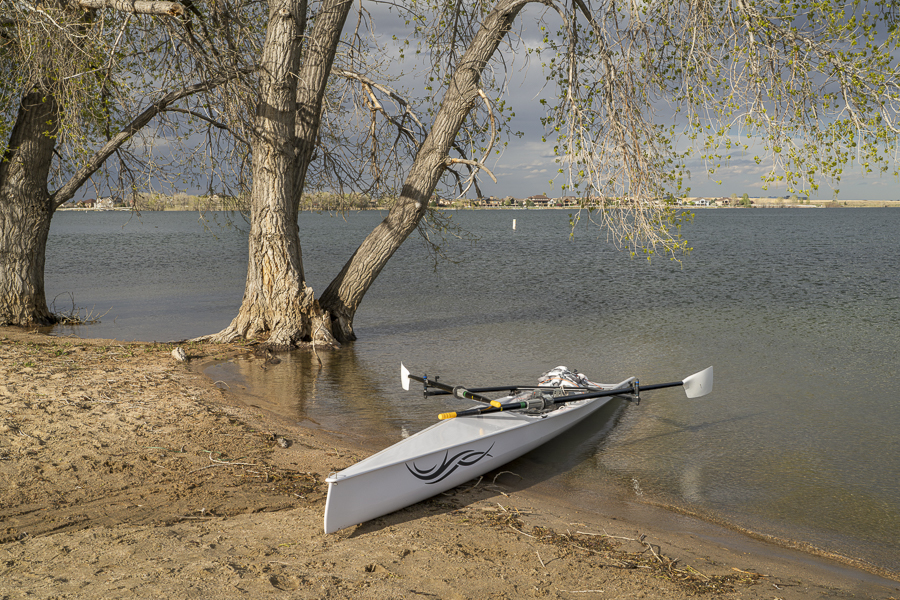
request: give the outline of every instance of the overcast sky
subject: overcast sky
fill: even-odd
[[[538,61],[527,63],[517,56],[512,72],[513,78],[508,91],[516,116],[510,124],[511,129],[525,134],[522,138],[512,140],[499,159],[489,158],[488,165],[499,181],[495,185],[486,174],[479,181],[482,193],[499,197],[510,195],[518,198],[544,193],[551,197],[562,195],[563,178],[550,183],[559,167],[554,161],[553,142],[541,142],[543,131],[540,121],[544,109],[539,102],[540,87],[546,78]],[[758,165],[754,159],[753,142],[746,154],[734,152],[731,159],[709,177],[705,165],[698,159],[687,163],[692,178],[684,184],[691,188],[691,195],[713,197],[748,194],[752,197],[779,196],[788,194],[786,187],[770,184],[766,190],[762,177],[768,171],[766,162]],[[900,181],[891,175],[882,176],[870,175],[864,177],[856,163],[845,167],[841,182],[836,184],[821,180],[819,190],[810,198],[830,200],[835,197],[835,186],[839,189],[838,199],[900,200]],[[536,45],[541,37],[536,17],[545,12],[542,6],[532,4],[523,11],[519,18],[522,38],[527,45]],[[394,35],[401,39],[409,33],[392,15],[379,15],[377,10],[374,14],[382,39],[389,40]],[[416,78],[403,79],[403,85],[415,86]],[[473,188],[468,195],[475,196]]]
[[[499,181],[495,185],[485,173],[479,180],[482,193],[499,197],[512,196],[520,198],[543,193],[551,197],[563,195],[564,178],[555,179],[558,166],[554,160],[552,141],[542,142],[543,129],[540,120],[544,110],[539,102],[542,84],[546,80],[539,61],[525,62],[521,43],[518,56],[512,55],[508,48],[504,48],[506,61],[511,62],[508,98],[517,116],[510,122],[510,129],[524,133],[523,137],[512,139],[499,158],[495,156],[489,158],[487,164]],[[788,193],[785,187],[771,185],[764,191],[762,178],[767,164],[756,165],[751,141],[751,149],[745,154],[737,152],[710,177],[701,161],[695,160],[687,164],[692,177],[684,183],[691,188],[690,196],[716,197],[748,194],[752,197],[781,196]],[[856,164],[845,167],[843,179],[837,186],[840,190],[838,199],[900,200],[900,182],[893,176],[863,176]],[[409,33],[409,29],[397,15],[388,13],[385,4],[366,2],[365,6],[373,15],[379,38],[387,45],[394,35],[403,40]],[[525,45],[536,45],[540,37],[538,17],[545,12],[542,6],[532,4],[519,15],[521,39]],[[393,67],[409,74],[394,87],[403,86],[403,92],[411,97],[423,95],[421,71],[409,63],[400,64],[399,59]],[[826,182],[820,182],[820,190],[811,198],[829,200],[835,197],[833,188]],[[83,197],[94,197],[97,193],[91,185],[80,190]],[[158,139],[159,151],[165,152],[169,150],[166,140]],[[205,193],[206,189],[177,190],[197,194]],[[472,187],[467,195],[474,198],[476,192]]]

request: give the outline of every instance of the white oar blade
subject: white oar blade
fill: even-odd
[[[694,398],[703,396],[711,392],[713,388],[713,367],[711,366],[700,372],[694,374],[686,378],[683,382],[683,387],[688,398]]]
[[[409,371],[401,362],[401,384],[404,390],[409,390]]]

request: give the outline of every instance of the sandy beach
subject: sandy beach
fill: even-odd
[[[183,345],[188,361],[175,361],[172,345],[49,337],[15,328],[0,328],[0,598],[462,598],[685,598],[700,595],[755,599],[857,598],[900,599],[900,583],[843,561],[782,547],[685,516],[647,506],[593,507],[590,512],[528,492],[528,484],[501,472],[385,517],[326,536],[321,529],[328,475],[365,457],[371,450],[355,447],[337,432],[298,426],[245,406],[229,390],[205,377],[200,368],[209,361],[251,352],[243,346]]]

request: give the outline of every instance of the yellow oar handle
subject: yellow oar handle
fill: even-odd
[[[443,420],[460,417],[481,415],[500,411],[527,408],[528,402],[512,402],[514,403],[501,404],[498,406],[493,405],[491,406],[476,408],[455,412],[438,414],[439,420]]]
[[[501,408],[502,407],[502,403],[501,402],[497,400],[494,400],[490,402],[490,405],[497,408]]]

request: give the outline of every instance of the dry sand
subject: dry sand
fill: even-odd
[[[347,467],[367,454],[327,431],[291,426],[245,408],[198,372],[197,364],[246,349],[212,345],[185,345],[189,362],[176,362],[168,345],[48,337],[11,328],[0,328],[0,598],[466,598],[679,598],[708,594],[731,598],[900,598],[900,584],[832,561],[753,540],[683,516],[641,517],[644,509],[616,514],[587,513],[528,494],[527,486],[507,487],[491,474],[482,481],[331,536],[321,532],[327,473]]]

